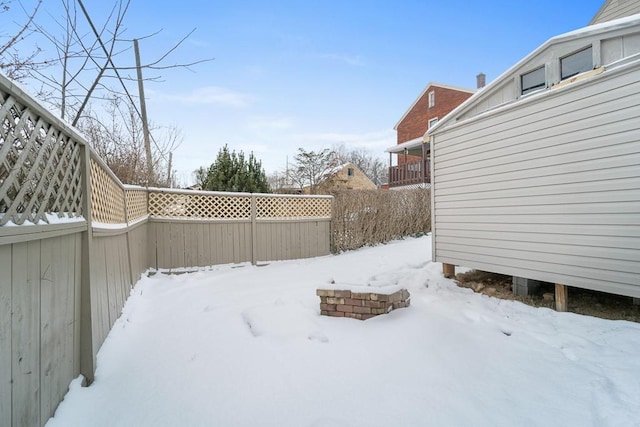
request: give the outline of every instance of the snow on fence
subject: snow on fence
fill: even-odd
[[[251,262],[310,257],[329,253],[332,200],[331,196],[289,196],[178,191],[124,186],[87,144],[83,137],[5,77],[0,77],[0,426],[43,426],[64,396],[71,380],[82,373],[90,383],[93,378],[96,354],[123,306],[133,285],[146,269],[202,266],[232,262]]]
[[[76,217],[82,215],[81,166],[81,145],[75,136],[64,132],[63,128],[43,118],[19,97],[6,90],[0,90],[0,118],[1,122],[0,139],[0,226],[9,223],[22,224],[26,221],[37,223],[41,221],[49,222],[46,214],[55,213],[59,216]]]

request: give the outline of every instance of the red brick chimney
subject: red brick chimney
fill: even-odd
[[[476,76],[477,82],[477,87],[478,89],[483,88],[486,84],[486,76],[484,73],[480,73]]]

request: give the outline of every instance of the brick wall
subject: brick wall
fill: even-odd
[[[397,125],[397,143],[403,143],[423,136],[427,131],[429,119],[437,118],[441,119],[447,114],[471,96],[472,93],[436,86],[435,85],[428,88],[402,121]],[[433,90],[435,93],[435,107],[428,108],[428,94]]]
[[[389,294],[372,292],[365,289],[361,291],[329,289],[318,289],[316,293],[320,298],[320,303],[321,315],[353,318],[361,320],[365,320],[382,314],[386,314],[391,311],[398,308],[404,308],[410,306],[410,293],[405,289],[400,289],[395,292]]]

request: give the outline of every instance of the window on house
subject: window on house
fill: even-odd
[[[593,69],[593,60],[592,47],[590,46],[586,48],[560,59],[561,73],[561,80],[569,78],[583,72],[589,71]]]
[[[348,168],[348,176],[353,176],[354,174],[354,169],[352,168]]]
[[[430,91],[428,94],[428,104],[429,108],[431,108],[435,106],[435,93],[434,91]]]
[[[430,129],[438,122],[438,118],[436,117],[437,118],[433,118],[428,121],[428,129]]]
[[[540,67],[527,73],[521,75],[521,92],[523,96],[534,91],[545,88],[546,87],[545,66]]]

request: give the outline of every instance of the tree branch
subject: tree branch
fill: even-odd
[[[28,20],[27,21],[15,36],[10,39],[4,46],[0,47],[0,55],[2,55],[17,42],[25,31],[30,27],[37,12],[42,4],[42,0],[38,0],[38,2],[32,14],[28,16]]]

